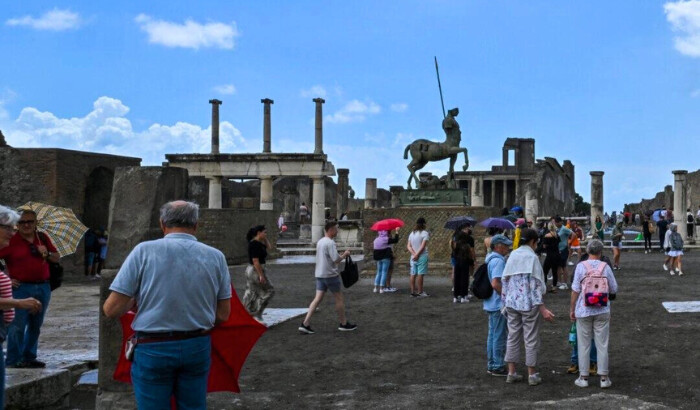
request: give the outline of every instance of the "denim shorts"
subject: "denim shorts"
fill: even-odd
[[[341,291],[341,283],[339,275],[334,277],[326,278],[316,278],[316,290],[325,292],[329,290],[333,293],[337,293]]]
[[[569,253],[568,248],[564,248],[566,249],[560,251],[560,265],[561,267],[565,267],[567,266],[567,262],[569,255]]]

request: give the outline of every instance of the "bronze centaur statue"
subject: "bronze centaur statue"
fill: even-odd
[[[411,183],[413,179],[418,187],[419,181],[416,172],[426,166],[428,162],[439,161],[449,158],[450,162],[449,171],[447,175],[447,187],[453,187],[454,183],[454,167],[459,153],[464,153],[465,163],[463,167],[463,171],[467,171],[469,163],[467,148],[460,147],[461,137],[461,132],[458,124],[455,118],[459,113],[459,108],[454,108],[449,110],[447,115],[442,122],[442,126],[446,136],[445,142],[440,143],[424,139],[415,140],[405,148],[404,155],[404,159],[408,159],[409,150],[411,155],[411,161],[407,167],[410,172],[408,180],[408,189],[412,189]]]

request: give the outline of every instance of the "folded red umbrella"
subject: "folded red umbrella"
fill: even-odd
[[[399,228],[404,226],[404,222],[399,219],[385,219],[379,221],[372,225],[371,230],[376,231],[390,231],[394,229]]]
[[[231,312],[228,320],[215,326],[211,333],[211,365],[208,379],[207,392],[223,391],[240,392],[238,381],[241,369],[249,353],[257,341],[268,328],[254,319],[246,310],[238,298],[232,285]],[[126,359],[124,353],[127,340],[135,333],[130,326],[136,314],[130,311],[123,315],[120,319],[122,330],[122,348],[113,378],[118,381],[131,383],[131,362]]]

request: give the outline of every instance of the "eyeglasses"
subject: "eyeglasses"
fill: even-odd
[[[23,225],[30,225],[36,222],[36,220],[20,220],[18,223],[18,224]]]

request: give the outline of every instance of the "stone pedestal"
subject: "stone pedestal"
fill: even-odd
[[[260,178],[260,210],[273,210],[273,181],[271,177],[265,178]]]
[[[483,177],[480,176],[476,177],[472,177],[471,184],[471,199],[470,204],[474,207],[484,207]]]
[[[686,183],[688,171],[686,170],[673,170],[674,178],[674,194],[673,207],[674,223],[678,226],[677,230],[684,240],[687,241],[687,223],[686,210],[688,206],[687,201],[687,183]]]
[[[337,197],[337,218],[340,219],[341,215],[347,212],[348,204],[349,178],[349,169],[338,168],[337,170],[338,178],[336,199]]]
[[[119,357],[122,353],[122,332],[120,323],[118,319],[109,319],[103,314],[102,306],[110,293],[109,289],[118,270],[102,270],[102,278],[100,286],[99,331],[99,359],[98,382],[98,393],[96,397],[96,409],[105,410],[135,408],[132,389],[131,385],[113,380],[112,376],[115,370]]]
[[[208,101],[212,106],[211,136],[211,154],[220,154],[219,145],[219,107],[222,103],[222,101],[215,99],[213,99]]]
[[[275,102],[269,98],[261,99],[261,101],[264,105],[264,113],[263,136],[263,153],[271,153],[271,105]]]
[[[596,217],[600,217],[601,221],[603,221],[604,209],[604,200],[603,179],[604,171],[590,171],[591,179],[591,227],[595,227],[595,223]]]
[[[208,208],[215,209],[222,209],[222,176],[216,176],[209,179],[209,199]]]
[[[321,98],[316,98],[312,100],[315,104],[315,147],[314,154],[323,154],[323,119],[322,106],[325,102],[325,100]]]
[[[392,208],[396,208],[400,206],[400,194],[404,191],[404,187],[402,186],[390,186],[391,200],[391,206]]]
[[[533,222],[533,227],[536,226],[537,217],[539,213],[539,200],[537,194],[537,186],[534,184],[528,184],[527,187],[525,197],[525,219]]]
[[[312,189],[312,207],[311,211],[312,219],[312,226],[311,239],[314,244],[324,236],[325,214],[325,184],[323,178],[313,178],[312,181],[313,188]]]
[[[376,178],[367,178],[366,180],[365,201],[364,205],[365,209],[371,209],[376,208],[377,198],[377,182]]]
[[[159,210],[162,205],[169,201],[187,198],[188,188],[188,173],[186,169],[171,167],[121,167],[116,169],[115,173],[110,206],[110,215],[108,229],[110,233],[109,244],[109,251],[106,263],[106,268],[111,269],[119,268],[128,254],[138,243],[149,240],[161,238],[163,234],[159,226]]]

